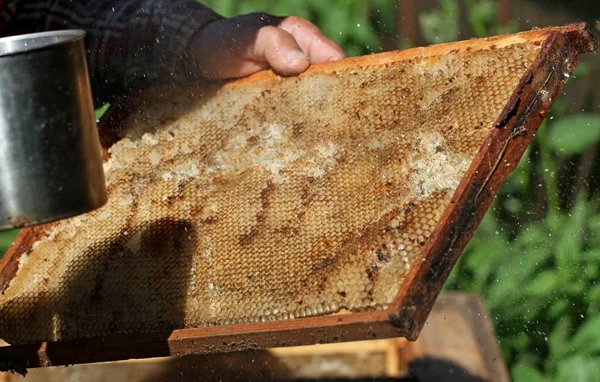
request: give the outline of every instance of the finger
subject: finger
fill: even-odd
[[[244,58],[231,49],[226,49],[222,50],[213,50],[210,55],[203,55],[197,58],[199,68],[203,77],[214,80],[244,77],[269,68],[269,64],[264,61],[256,61]],[[220,49],[222,47],[215,47],[215,49]]]
[[[292,35],[303,51],[307,53],[312,63],[318,63],[338,60],[346,57],[342,48],[323,34],[320,29],[309,21],[298,17],[293,16],[285,19],[280,23],[279,27]]]
[[[265,26],[258,31],[254,45],[246,58],[253,61],[263,62],[267,62],[275,72],[285,75],[295,75],[303,72],[310,66],[310,59],[298,44],[292,35],[286,31],[280,28],[272,26]]]
[[[249,15],[228,19],[219,20],[208,25],[196,36],[189,49],[189,61],[196,62],[201,75],[210,79],[223,79],[243,77],[268,68],[269,64],[264,60],[255,60],[246,57],[253,57],[253,50],[256,34],[262,26],[260,16]]]
[[[279,28],[272,26],[264,26],[264,18],[259,14],[254,14],[221,21],[208,26],[199,37],[199,43],[195,45],[201,48],[195,52],[195,58],[200,65],[204,76],[213,79],[221,79],[243,77],[270,67],[276,72],[283,75],[293,75],[301,73],[307,69],[310,64],[310,60],[289,33]],[[281,20],[276,20],[276,25]]]

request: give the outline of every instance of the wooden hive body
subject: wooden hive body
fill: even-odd
[[[79,217],[23,231],[0,264],[0,336],[14,346],[0,350],[0,361],[29,367],[134,358],[400,336],[416,338],[448,274],[506,176],[513,170],[544,116],[577,63],[577,55],[595,48],[594,40],[583,24],[343,60],[313,67],[299,77],[281,78],[267,72],[219,86],[193,86],[156,90],[129,105],[127,118],[101,130],[106,151],[105,169],[110,202],[100,210]]]

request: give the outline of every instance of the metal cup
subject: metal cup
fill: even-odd
[[[104,205],[107,200],[99,140],[84,50],[84,30],[66,30],[15,36],[0,39],[0,230],[15,228],[44,223],[88,212]]]

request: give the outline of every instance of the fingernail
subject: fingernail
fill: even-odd
[[[293,65],[297,64],[299,62],[305,61],[309,61],[309,58],[303,51],[299,50],[292,50],[285,55],[285,60],[288,64]]]

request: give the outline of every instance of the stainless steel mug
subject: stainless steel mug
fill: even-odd
[[[100,207],[106,203],[107,197],[98,135],[84,49],[84,30],[66,30],[15,36],[0,39],[0,230],[15,228],[44,223],[84,213]]]

